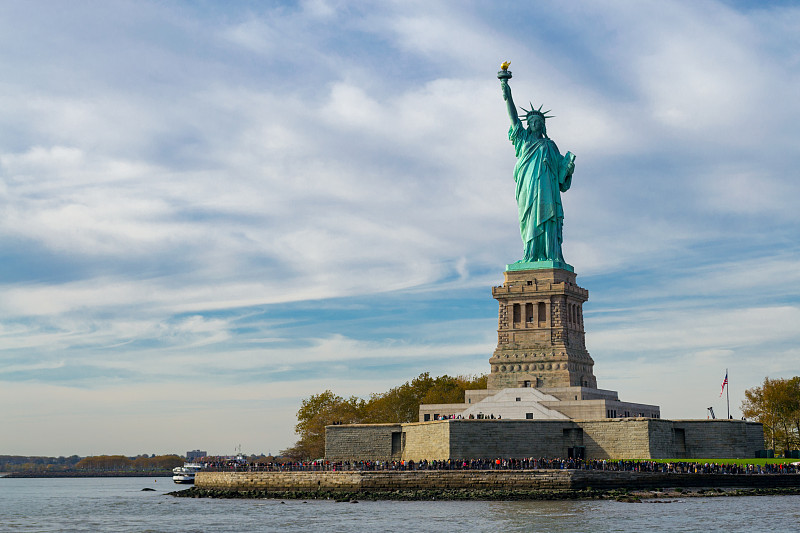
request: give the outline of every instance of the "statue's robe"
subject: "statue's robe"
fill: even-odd
[[[560,194],[567,191],[571,184],[572,173],[568,169],[570,162],[574,160],[574,155],[569,152],[562,156],[554,142],[547,138],[536,138],[518,121],[509,129],[509,138],[515,149],[517,160],[514,171],[521,236],[524,244],[525,255],[523,261],[535,261],[550,260],[564,262],[561,247],[562,240],[563,211]]]

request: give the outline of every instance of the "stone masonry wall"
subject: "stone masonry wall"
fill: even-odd
[[[450,452],[451,426],[448,422],[428,422],[426,423],[404,424],[403,429],[405,433],[405,445],[401,457],[406,460],[415,460],[449,457]]]
[[[651,458],[649,434],[649,426],[652,419],[610,419],[599,421],[585,421],[578,423],[584,432],[584,445],[587,459],[644,459]]]
[[[763,448],[763,429],[759,423],[731,420],[700,420],[678,421],[642,418],[624,418],[599,420],[476,420],[464,419],[402,424],[334,426],[326,427],[326,459],[333,461],[356,460],[428,460],[511,457],[567,458],[569,448],[584,447],[585,459],[713,458],[750,458]],[[392,455],[392,433],[401,433],[401,449]]]
[[[498,322],[498,345],[507,344],[510,340],[508,331],[510,327],[508,312],[508,305],[502,302],[499,303]]]
[[[686,457],[691,458],[736,457],[743,458],[754,458],[755,451],[764,449],[763,427],[760,423],[721,419],[723,420],[680,420],[672,421],[676,429],[683,429],[685,433]]]
[[[450,457],[455,458],[535,457],[566,457],[567,451],[563,436],[564,430],[577,427],[574,422],[567,420],[542,420],[535,423],[523,420],[503,420],[495,421],[475,420],[455,420],[450,423]],[[448,458],[445,456],[434,457],[429,454],[418,458],[433,459]],[[410,459],[418,459],[409,454],[403,453]]]
[[[483,488],[560,489],[571,487],[572,470],[510,471],[385,471],[343,472],[199,472],[195,479],[195,487],[229,490],[250,490],[254,489],[278,491],[291,490],[340,490],[344,491],[420,489],[479,489]]]
[[[679,458],[684,457],[678,448],[674,433],[674,426],[672,421],[659,419],[657,420],[651,420],[648,427],[650,455],[651,458]]]
[[[651,458],[649,431],[650,419],[611,419],[599,421],[542,420],[533,421],[515,420],[454,420],[427,424],[425,437],[415,435],[417,427],[404,426],[408,442],[419,443],[413,448],[405,448],[402,458],[408,460],[464,458],[527,457],[568,457],[568,448],[584,446],[586,459],[638,459]],[[449,449],[441,446],[446,438],[434,436],[435,428],[449,426]]]
[[[795,487],[800,485],[800,475],[668,474],[662,473],[567,470],[527,470],[517,471],[500,470],[496,471],[402,471],[350,472],[197,472],[194,485],[199,488],[237,491],[254,490],[279,491],[382,491],[438,489],[554,490],[593,488],[603,490],[619,488],[635,489],[681,487]]]
[[[401,424],[364,424],[356,425],[326,426],[325,436],[325,458],[332,461],[346,461],[366,459],[377,460],[385,460],[399,459],[399,450],[396,457],[392,457],[392,433],[400,433],[402,429]]]

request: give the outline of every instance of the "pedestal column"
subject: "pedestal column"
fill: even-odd
[[[582,315],[582,304],[588,300],[588,291],[575,284],[576,273],[560,268],[505,271],[503,285],[492,289],[493,296],[499,303],[498,344],[490,360],[491,370],[487,388],[494,390],[512,387],[541,387],[548,388],[574,386],[598,387],[593,372],[593,361],[586,349]]]

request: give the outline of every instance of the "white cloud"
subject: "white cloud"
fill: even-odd
[[[279,50],[279,39],[276,39],[278,33],[261,19],[249,19],[239,24],[225,29],[221,34],[222,37],[237,45],[258,53],[267,54],[274,53]]]
[[[512,60],[514,97],[554,109],[547,129],[562,150],[578,154],[574,187],[564,195],[566,258],[591,285],[589,350],[598,356],[598,374],[635,402],[653,380],[678,383],[684,392],[654,394],[667,413],[692,414],[706,399],[696,391],[719,379],[719,365],[735,362],[758,382],[763,372],[795,373],[798,263],[795,163],[798,111],[797,8],[736,9],[721,3],[508,6],[504,9],[459,3],[395,3],[367,8],[313,0],[295,8],[226,8],[225,13],[150,4],[132,9],[111,3],[100,11],[76,8],[62,21],[40,4],[4,6],[0,45],[14,52],[2,68],[0,123],[1,371],[27,381],[12,386],[21,399],[67,397],[74,413],[108,397],[109,386],[84,391],[87,382],[61,389],[42,382],[73,379],[76,367],[107,373],[124,424],[148,424],[138,401],[149,394],[153,406],[180,405],[152,425],[165,428],[195,408],[217,416],[239,404],[212,402],[237,397],[236,387],[220,384],[204,400],[188,400],[158,380],[187,368],[186,392],[225,372],[225,380],[257,373],[243,389],[258,398],[258,387],[285,391],[279,407],[253,405],[281,423],[282,437],[249,434],[284,447],[298,397],[333,385],[324,380],[280,376],[327,364],[340,394],[367,394],[428,369],[458,373],[488,369],[495,309],[488,289],[520,252],[511,175],[514,161],[495,70],[502,59]],[[53,421],[23,401],[13,416],[15,435],[39,435],[25,420]],[[106,411],[89,409],[71,419],[82,432]],[[400,316],[406,298],[414,301],[419,317]],[[763,348],[771,354],[762,369],[753,363]],[[88,443],[75,435],[76,452],[89,453]],[[374,311],[360,316],[347,297]],[[315,310],[283,311],[300,302]],[[347,369],[356,360],[365,368],[356,375]],[[134,444],[146,442],[118,427]]]
[[[639,353],[657,351],[706,353],[705,350],[741,348],[752,346],[764,346],[771,343],[798,342],[800,334],[792,325],[800,323],[800,308],[785,306],[725,310],[715,309],[698,311],[693,309],[667,310],[638,314],[635,325],[587,333],[593,348],[606,352]]]

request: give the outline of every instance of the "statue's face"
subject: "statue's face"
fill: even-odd
[[[544,122],[543,118],[539,115],[533,115],[531,119],[528,122],[529,128],[534,132],[542,132],[544,128]]]

